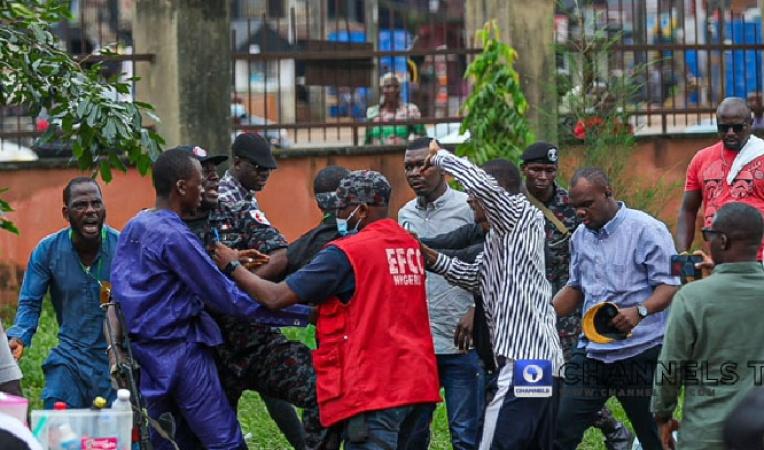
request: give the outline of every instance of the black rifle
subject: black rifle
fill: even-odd
[[[169,441],[178,450],[178,446],[174,441],[174,423],[171,416],[163,417],[157,422],[149,417],[146,405],[139,388],[140,366],[135,362],[124,316],[119,304],[112,299],[110,282],[101,282],[101,307],[105,312],[105,328],[109,351],[113,354],[115,367],[111,370],[121,388],[124,385],[130,392],[130,399],[133,412],[133,424],[138,427],[140,436],[139,446],[141,450],[154,450],[150,440],[149,427],[153,427],[158,434]],[[109,310],[113,311],[121,331],[120,335],[116,335],[109,317]]]

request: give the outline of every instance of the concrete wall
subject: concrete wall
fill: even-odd
[[[403,156],[401,151],[352,154],[305,152],[279,158],[279,169],[274,171],[266,188],[258,197],[271,222],[291,241],[319,222],[320,215],[312,196],[312,181],[316,173],[325,166],[335,164],[352,169],[368,168],[380,171],[387,176],[393,187],[391,212],[394,216],[398,209],[414,195],[406,183],[402,167]],[[67,225],[61,214],[63,188],[68,180],[81,174],[78,170],[62,168],[41,168],[31,164],[17,165],[14,171],[7,166],[0,166],[2,185],[11,189],[5,197],[17,211],[8,215],[20,228],[21,236],[0,231],[0,303],[15,301],[16,291],[31,251],[41,238]],[[674,138],[663,137],[640,140],[629,170],[635,184],[651,183],[660,176],[668,182],[683,180],[686,167],[696,151],[715,142],[715,137]],[[107,222],[118,230],[141,209],[154,206],[154,196],[150,178],[141,177],[134,169],[125,174],[115,173],[114,181],[103,187],[107,212]],[[659,217],[671,225],[675,222],[682,190],[678,185]],[[563,148],[563,164],[565,174],[570,174],[577,164],[577,154],[584,149]]]
[[[195,143],[216,154],[227,154],[230,143],[231,45],[229,11],[229,0],[136,0],[133,27],[136,52],[154,54],[155,58],[150,70],[143,72],[136,88],[137,99],[153,104],[161,121],[157,126],[158,133],[166,139],[166,148],[189,143]],[[201,37],[205,45],[199,45]]]

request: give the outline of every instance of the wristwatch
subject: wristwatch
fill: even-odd
[[[642,319],[646,318],[649,314],[648,310],[644,304],[641,304],[637,305],[637,311],[640,318],[641,319]]]
[[[239,267],[241,266],[241,262],[237,260],[233,260],[227,264],[223,270],[223,273],[229,276],[231,276],[234,271]]]

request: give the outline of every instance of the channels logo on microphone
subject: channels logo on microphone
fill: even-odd
[[[552,365],[550,360],[516,360],[514,368],[513,381],[514,397],[548,397],[552,396]]]

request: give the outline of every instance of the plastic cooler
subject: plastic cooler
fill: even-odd
[[[27,413],[28,403],[27,399],[7,394],[0,392],[0,412],[15,418],[26,425],[27,421]]]
[[[133,416],[131,411],[107,409],[99,410],[77,409],[67,410],[34,410],[31,414],[32,430],[34,435],[40,442],[44,450],[74,449],[89,450],[130,450]]]

